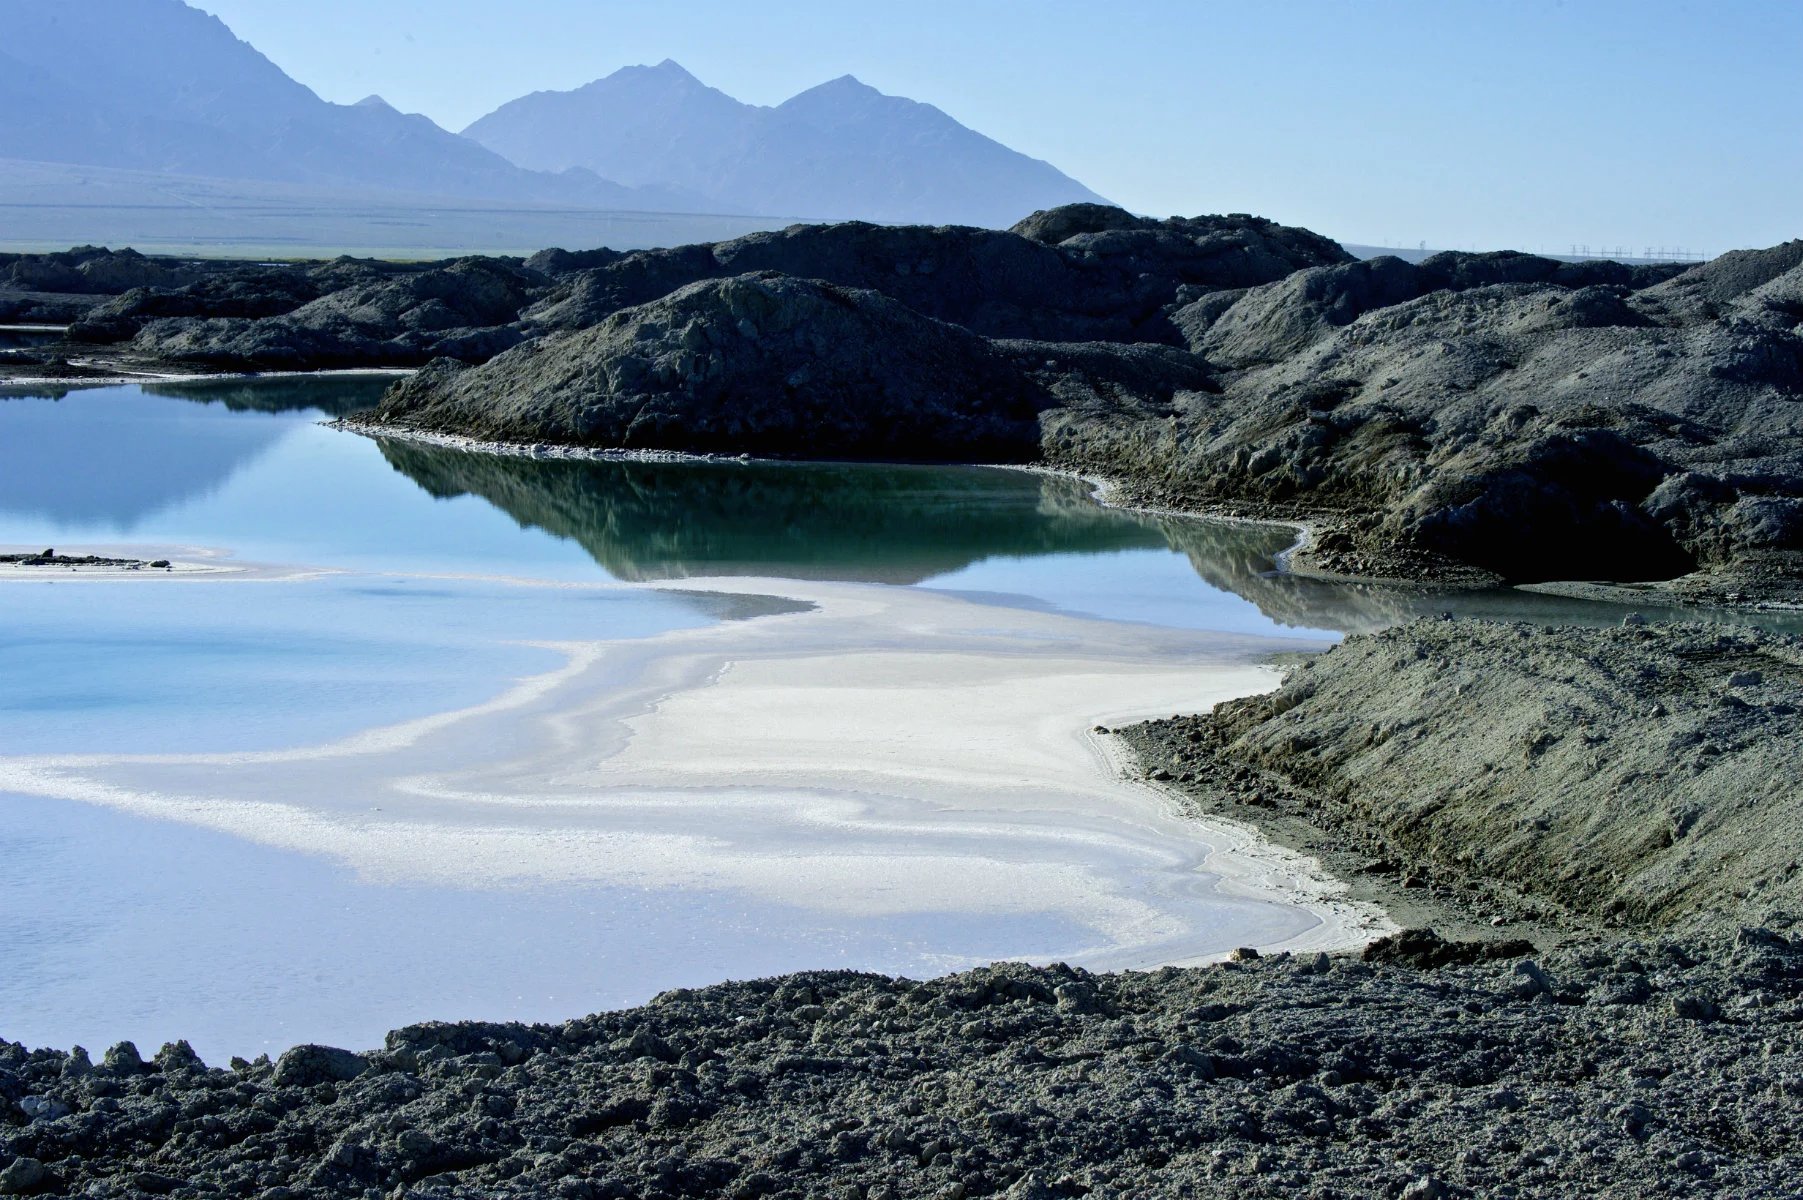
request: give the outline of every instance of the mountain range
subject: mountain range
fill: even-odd
[[[1035,210],[1067,203],[1107,201],[1048,163],[1028,157],[958,123],[935,106],[885,94],[847,74],[807,90],[772,108],[745,104],[705,84],[672,60],[653,67],[630,66],[571,92],[538,92],[510,102],[463,130],[466,136],[523,167],[544,171],[587,170],[629,186],[663,185],[709,196],[720,206],[760,213],[795,213],[899,223],[958,223],[996,227],[1009,225]]]
[[[1096,197],[1076,180],[964,127],[933,106],[884,95],[846,76],[771,108],[745,105],[703,84],[674,63],[626,68],[573,92],[538,92],[505,105],[460,135],[373,97],[352,105],[329,103],[290,77],[216,18],[177,0],[0,0],[0,159],[418,196],[589,209],[736,214],[1003,225],[1037,208]]]

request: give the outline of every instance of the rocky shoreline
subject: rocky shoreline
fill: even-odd
[[[1450,938],[1415,928],[1346,958],[1237,955],[1219,966],[1109,975],[1010,963],[921,983],[834,971],[672,992],[643,1007],[546,1026],[434,1023],[397,1031],[371,1054],[303,1046],[271,1061],[206,1068],[178,1043],[146,1063],[127,1045],[102,1057],[0,1045],[4,1194],[332,1196],[1270,1196],[1790,1196],[1803,1160],[1803,944],[1799,935],[1803,638],[1698,626],[1555,629],[1469,621],[1424,621],[1362,636],[1294,668],[1278,692],[1120,731],[1148,776],[1206,810],[1246,820],[1316,853],[1406,917],[1438,920]]]
[[[1803,952],[1782,933],[1752,930],[1722,937],[1573,946],[1540,958],[1415,967],[1385,960],[1243,959],[1209,969],[1100,976],[1054,967],[999,966],[923,983],[831,972],[669,993],[643,1008],[546,1026],[424,1024],[395,1032],[370,1055],[303,1047],[269,1061],[208,1070],[178,1043],[146,1063],[127,1045],[103,1056],[0,1049],[0,1085],[32,1123],[11,1127],[0,1186],[10,1194],[491,1197],[1070,1196],[1791,1196],[1798,1170],[1797,1101],[1803,1094]]]
[[[1309,523],[1317,532],[1290,565],[1315,576],[1464,587],[1565,580],[1662,581],[1680,603],[1794,602],[1803,597],[1803,440],[1793,414],[1803,395],[1803,240],[1692,266],[1571,263],[1511,252],[1359,261],[1322,236],[1243,214],[1155,220],[1096,205],[1074,205],[1032,216],[1010,230],[821,224],[666,250],[570,252],[412,264],[354,260],[276,265],[157,259],[87,247],[56,255],[0,255],[0,319],[69,322],[66,342],[0,352],[7,378],[418,366],[368,419],[374,426],[527,444],[794,457],[1034,462],[1117,480],[1137,505]]]

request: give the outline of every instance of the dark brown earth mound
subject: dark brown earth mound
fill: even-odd
[[[955,448],[957,456],[1015,462],[1037,454],[1039,393],[989,342],[961,328],[924,317],[878,293],[766,273],[692,284],[656,302],[621,311],[588,330],[534,341],[476,369],[441,364],[397,386],[367,419],[374,425],[453,433],[506,441],[550,442],[610,448],[688,450],[822,458],[934,459]]]

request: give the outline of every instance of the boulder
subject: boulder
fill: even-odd
[[[306,1087],[329,1082],[344,1082],[358,1077],[368,1069],[369,1063],[363,1056],[341,1049],[315,1044],[306,1044],[287,1050],[276,1061],[270,1081],[276,1086]]]

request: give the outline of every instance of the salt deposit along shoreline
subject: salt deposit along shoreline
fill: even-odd
[[[729,888],[770,901],[874,920],[901,913],[982,912],[1010,919],[1048,912],[1085,936],[1058,944],[997,945],[994,958],[1066,959],[1101,969],[1210,961],[1243,944],[1300,951],[1355,948],[1393,928],[1374,906],[1346,902],[1312,862],[1267,843],[1242,825],[1186,819],[1153,787],[1125,776],[1114,741],[1090,730],[1268,689],[1277,678],[1260,660],[1297,642],[1173,631],[996,607],[911,589],[734,578],[687,580],[673,590],[749,597],[781,592],[812,610],[622,641],[556,644],[568,661],[478,706],[376,729],[321,746],[228,754],[36,756],[0,760],[0,791],[61,798],[189,824],[345,864],[364,880],[457,887],[611,886]],[[980,961],[952,957],[946,971]]]

